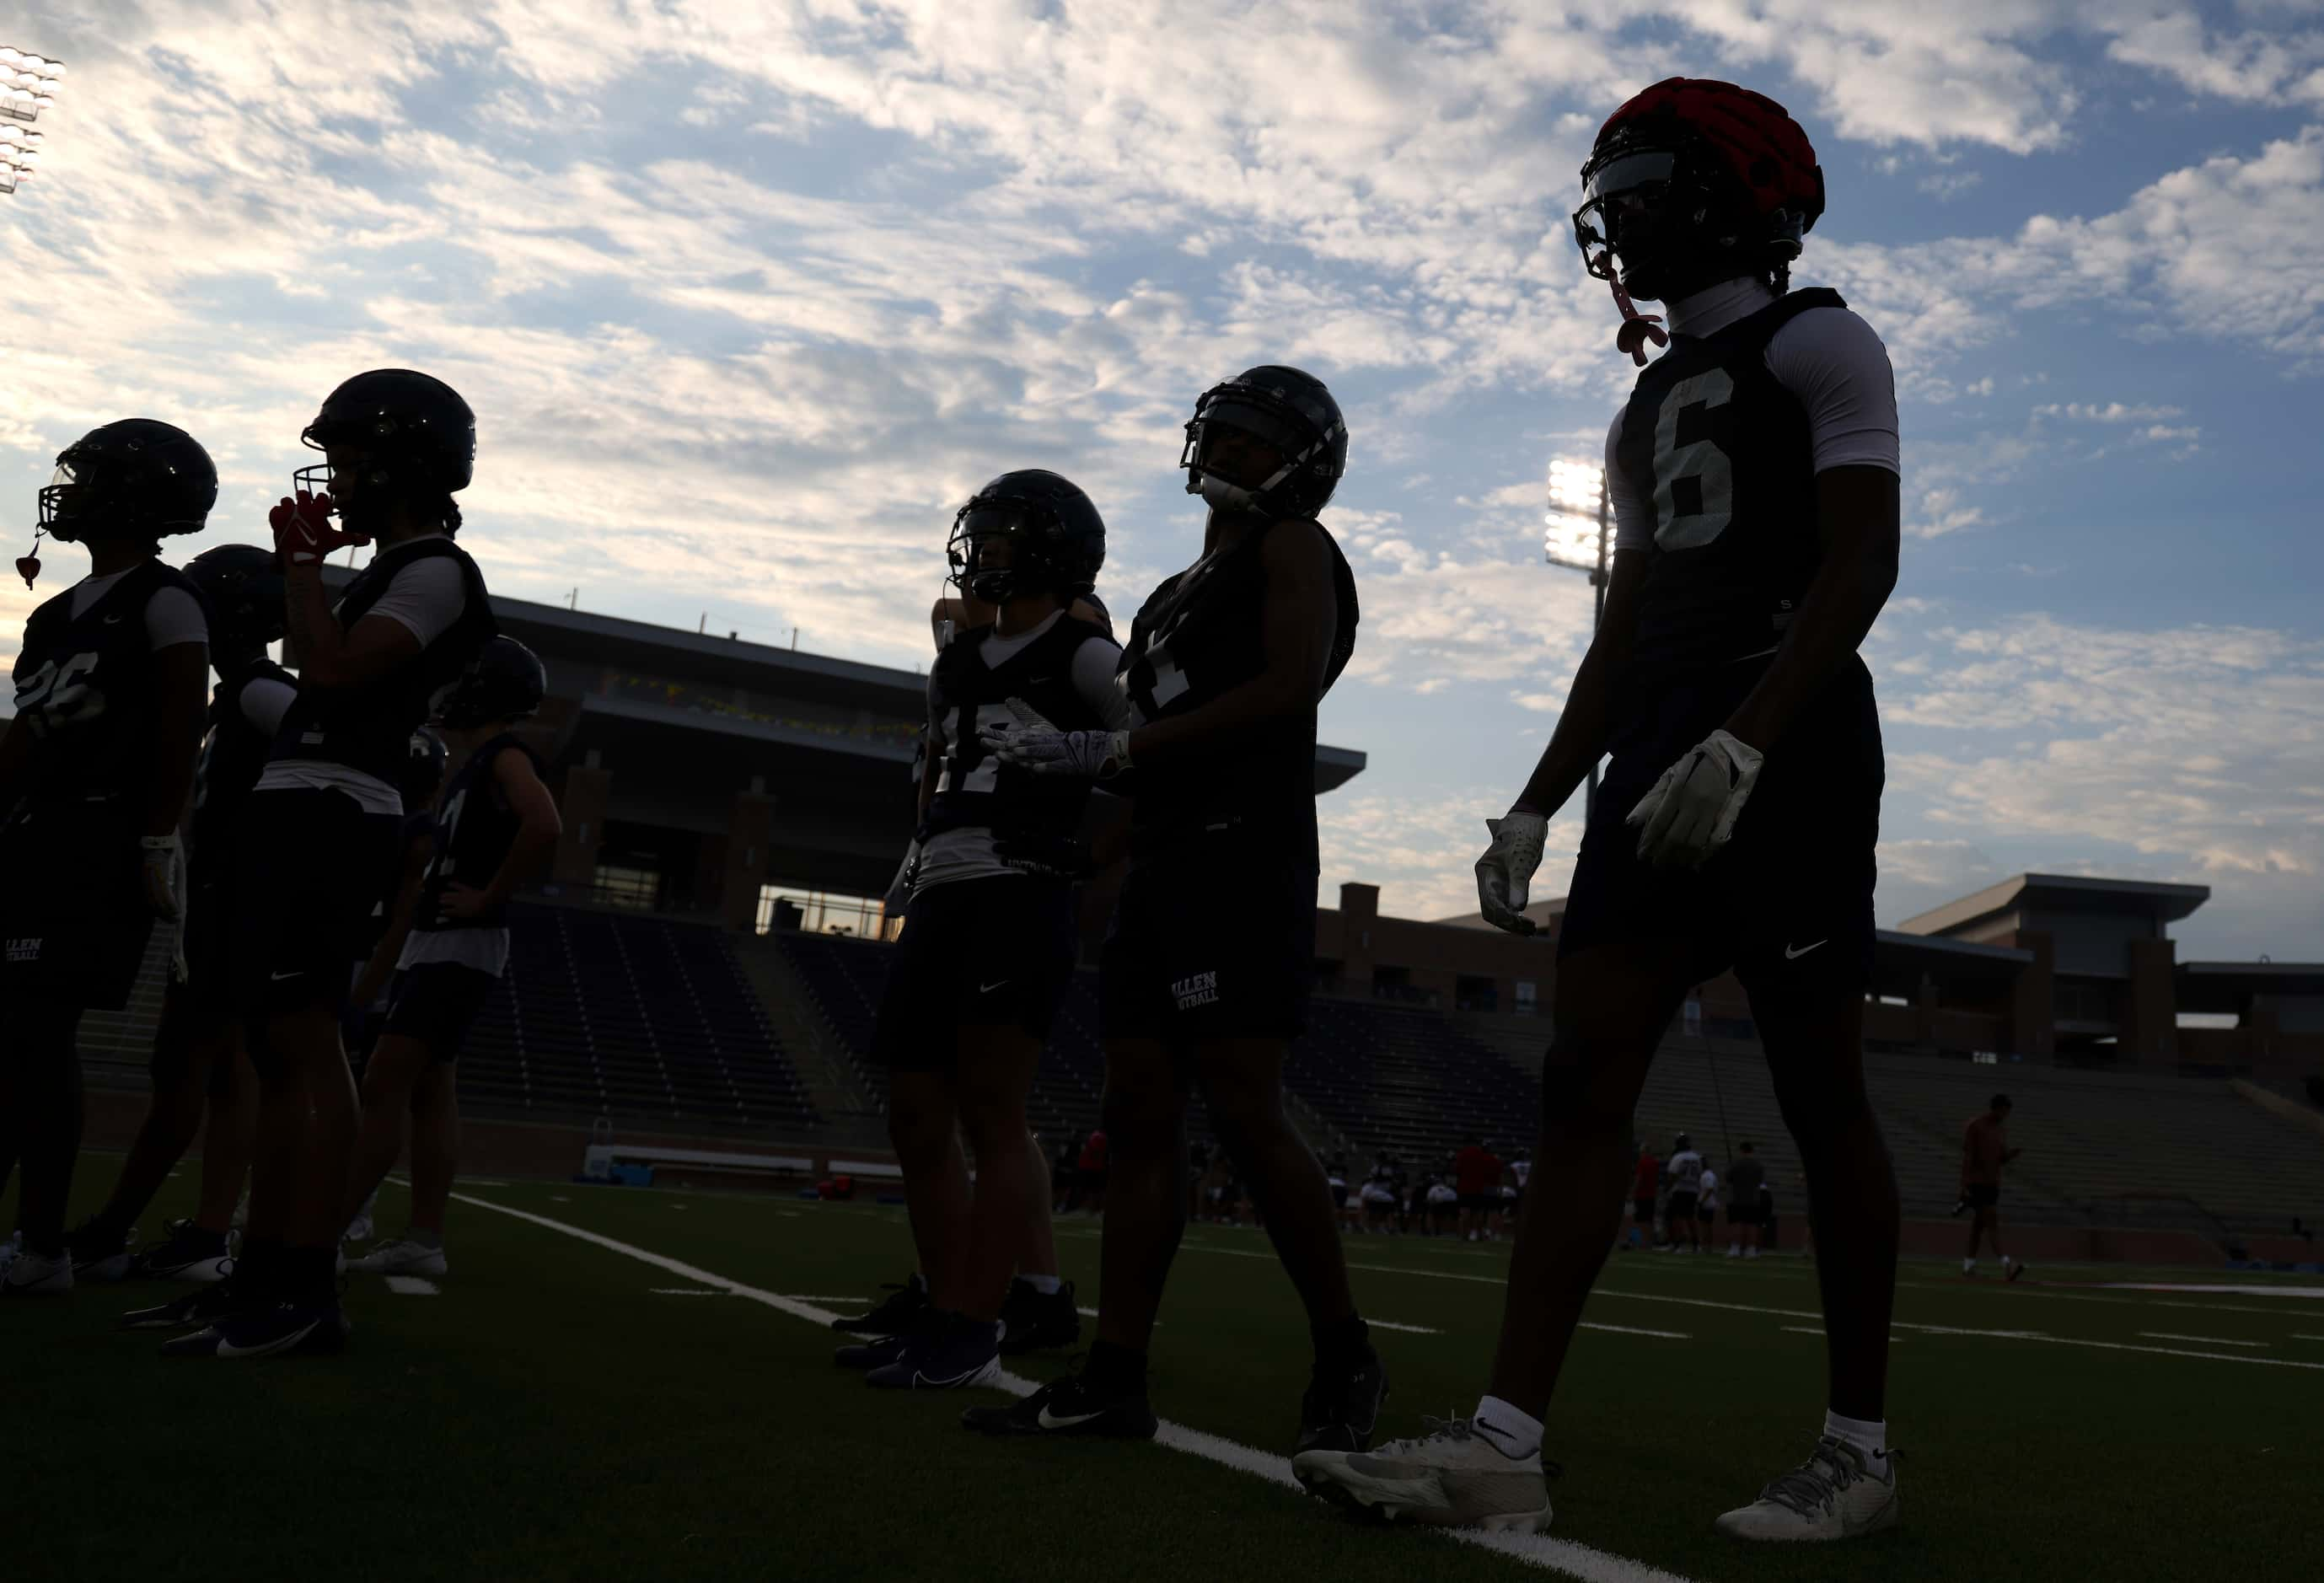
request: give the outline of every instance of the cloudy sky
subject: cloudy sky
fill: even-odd
[[[1182,419],[1202,387],[1253,362],[1294,361],[1325,377],[1351,413],[1351,474],[1326,518],[1357,567],[1366,612],[1356,661],[1325,706],[1325,737],[1370,754],[1368,772],[1325,802],[1325,882],[1376,880],[1388,911],[1430,917],[1474,907],[1470,863],[1545,738],[1588,633],[1587,584],[1539,561],[1543,477],[1554,456],[1591,456],[1629,382],[1605,289],[1582,274],[1565,220],[1593,129],[1628,93],[1672,73],[1736,78],[1785,101],[1818,144],[1831,198],[1795,279],[1839,288],[1886,338],[1902,395],[1907,537],[1901,588],[1868,644],[1890,744],[1881,922],[2028,868],[2209,883],[2214,900],[2180,932],[2182,955],[2324,959],[2324,566],[2316,512],[2324,474],[2324,0],[2240,0],[2197,8],[2127,0],[1584,0],[1583,4],[1192,0],[34,0],[5,40],[69,61],[42,174],[0,205],[10,294],[0,479],[27,541],[35,491],[62,443],[110,417],[161,416],[204,439],[226,479],[209,541],[260,537],[320,394],[363,366],[409,364],[449,379],[478,410],[481,456],[465,536],[499,591],[607,612],[899,665],[921,660],[951,507],[996,471],[1045,465],[1083,483],[1111,525],[1105,595],[1120,615],[1197,550],[1201,516],[1174,469]],[[3,651],[32,603],[13,582],[0,605]]]

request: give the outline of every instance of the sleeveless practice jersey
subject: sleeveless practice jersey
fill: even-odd
[[[209,713],[209,725],[198,764],[189,866],[193,884],[209,884],[231,861],[232,835],[242,808],[268,758],[272,740],[252,724],[243,708],[243,692],[254,682],[273,681],[296,688],[296,677],[280,665],[261,657],[221,678],[214,690]]]
[[[1819,564],[1813,456],[1806,415],[1798,399],[1776,382],[1766,364],[1766,343],[1790,319],[1812,308],[1846,306],[1837,292],[1820,289],[1795,291],[1708,337],[1674,336],[1670,349],[1639,375],[1623,417],[1616,462],[1635,496],[1654,503],[1654,546],[1643,590],[1632,663],[1636,673],[1656,677],[1767,654],[1778,645]]]
[[[1019,697],[1062,731],[1102,729],[1105,722],[1074,683],[1074,657],[1093,639],[1112,647],[1102,629],[1061,614],[1038,636],[995,665],[989,665],[982,650],[995,630],[990,624],[958,631],[938,655],[930,673],[927,749],[940,762],[940,775],[920,833],[925,870],[942,867],[938,843],[957,832],[980,832],[1018,842],[1057,860],[1065,857],[1081,822],[1091,783],[1079,778],[1041,775],[987,753],[976,734],[980,724],[1016,724],[1006,701]],[[963,878],[1008,866],[996,859],[961,865]]]
[[[512,732],[505,732],[477,746],[438,798],[432,854],[425,873],[412,926],[414,934],[505,929],[505,907],[468,919],[440,919],[440,902],[453,881],[479,889],[488,887],[506,858],[521,824],[521,817],[500,798],[493,769],[502,752],[523,753],[538,775],[543,767],[538,756]]]
[[[129,568],[77,619],[71,612],[73,590],[68,588],[38,606],[28,620],[14,671],[15,711],[38,742],[21,801],[24,805],[70,803],[136,804],[150,776],[155,718],[152,691],[152,652],[145,622],[146,605],[159,589],[179,587],[199,603],[199,590],[180,572],[152,558]]]
[[[1260,675],[1265,666],[1263,622],[1268,578],[1259,546],[1270,529],[1256,530],[1158,585],[1137,614],[1117,679],[1140,724],[1192,712]],[[1314,798],[1315,715],[1312,709],[1267,738],[1238,743],[1231,753],[1133,770],[1134,833],[1142,847],[1230,823],[1284,842],[1286,861],[1295,867],[1318,868]],[[1339,620],[1323,686],[1327,693],[1352,653],[1360,613],[1352,574],[1330,533],[1317,527],[1331,551]]]
[[[498,632],[483,580],[473,560],[447,538],[428,538],[400,546],[375,559],[347,584],[331,614],[343,632],[350,631],[380,598],[399,571],[426,558],[448,556],[460,566],[466,594],[462,613],[453,625],[411,659],[366,684],[333,688],[303,686],[272,747],[271,761],[313,760],[345,766],[392,787],[401,782],[412,733],[428,720],[434,696],[456,678],[482,645]]]

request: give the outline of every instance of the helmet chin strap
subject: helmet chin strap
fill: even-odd
[[[42,564],[38,557],[38,545],[45,530],[36,527],[34,544],[31,553],[16,560],[17,573],[23,577],[28,591],[32,589],[42,568]]]

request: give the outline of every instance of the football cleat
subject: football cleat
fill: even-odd
[[[339,1353],[351,1329],[335,1298],[327,1302],[281,1301],[226,1318],[193,1337],[180,1338],[180,1341],[198,1344],[201,1338],[212,1338],[210,1350],[205,1355],[191,1348],[179,1355],[210,1356],[221,1358],[253,1358],[303,1352],[327,1355]],[[172,1353],[180,1343],[165,1345],[164,1353]]]
[[[229,1235],[203,1230],[186,1219],[167,1222],[165,1241],[139,1252],[131,1263],[130,1275],[136,1278],[215,1283],[223,1280],[233,1264]]]
[[[68,1234],[67,1244],[76,1283],[116,1283],[127,1277],[132,1265],[130,1249],[136,1239],[134,1229],[121,1232],[106,1232],[91,1220]]]
[[[1823,1436],[1807,1462],[1766,1485],[1757,1501],[1722,1514],[1716,1522],[1718,1531],[1735,1538],[1767,1542],[1830,1542],[1856,1537],[1894,1525],[1900,1518],[1895,1451],[1871,1457],[1834,1436]]]
[[[63,1295],[71,1292],[75,1280],[74,1264],[69,1250],[49,1257],[27,1248],[22,1248],[0,1275],[0,1300]]]
[[[1033,1350],[1069,1347],[1078,1341],[1081,1332],[1081,1316],[1076,1306],[1074,1284],[1065,1281],[1055,1293],[1042,1293],[1021,1277],[1013,1280],[1001,1310],[1002,1330],[999,1349],[1004,1357]]]
[[[1319,1359],[1314,1367],[1310,1384],[1302,1399],[1300,1431],[1294,1455],[1312,1450],[1360,1451],[1368,1447],[1388,1388],[1385,1368],[1376,1351],[1368,1346],[1352,1366],[1328,1366]]]
[[[942,1314],[937,1323],[925,1328],[908,1341],[896,1360],[866,1374],[866,1384],[884,1389],[946,1389],[986,1384],[1001,1372],[997,1346],[997,1326],[953,1314]]]
[[[1080,1435],[1151,1440],[1159,1425],[1142,1390],[1124,1394],[1093,1383],[1085,1372],[1076,1371],[1040,1387],[1031,1395],[1009,1405],[969,1407],[962,1415],[963,1426],[993,1435]]]
[[[837,1367],[864,1371],[878,1369],[896,1362],[904,1356],[914,1337],[906,1335],[882,1338],[840,1347],[835,1350],[834,1360]]]
[[[885,1289],[894,1293],[864,1313],[836,1318],[830,1322],[833,1330],[878,1336],[908,1334],[933,1307],[924,1279],[917,1273],[905,1284],[889,1284]]]
[[[444,1276],[448,1271],[442,1246],[429,1247],[407,1238],[382,1244],[358,1258],[345,1261],[340,1267],[346,1272],[424,1276]]]
[[[1420,1437],[1392,1441],[1374,1451],[1306,1450],[1293,1459],[1294,1476],[1310,1493],[1333,1503],[1422,1525],[1536,1532],[1548,1528],[1554,1513],[1546,1486],[1555,1469],[1545,1467],[1537,1450],[1523,1458],[1508,1457],[1468,1421],[1423,1418],[1429,1431]]]
[[[379,1190],[375,1187],[349,1224],[343,1235],[342,1241],[363,1242],[371,1240],[375,1237],[374,1214]]]
[[[120,1322],[124,1329],[168,1329],[205,1328],[263,1302],[241,1289],[233,1277],[233,1260],[226,1262],[226,1273],[217,1281],[157,1306],[124,1311]]]

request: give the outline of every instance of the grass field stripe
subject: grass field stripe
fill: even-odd
[[[1432,1533],[1499,1552],[1523,1562],[1592,1583],[1692,1583],[1685,1577],[1573,1542],[1544,1535],[1490,1534],[1473,1530],[1428,1530]],[[480,1198],[453,1192],[454,1200],[531,1223],[825,1327],[838,1315],[796,1300],[735,1282],[680,1261],[568,1223]],[[1156,1434],[1158,1443],[1298,1491],[1286,1458],[1163,1420]],[[1040,1387],[1035,1381],[1000,1370],[989,1384],[1022,1398]]]
[[[2240,1339],[2167,1332],[2140,1331],[2138,1335],[2149,1339],[2181,1341],[2213,1345],[2226,1345],[2248,1348],[2264,1348],[2270,1344],[2261,1340]]]

